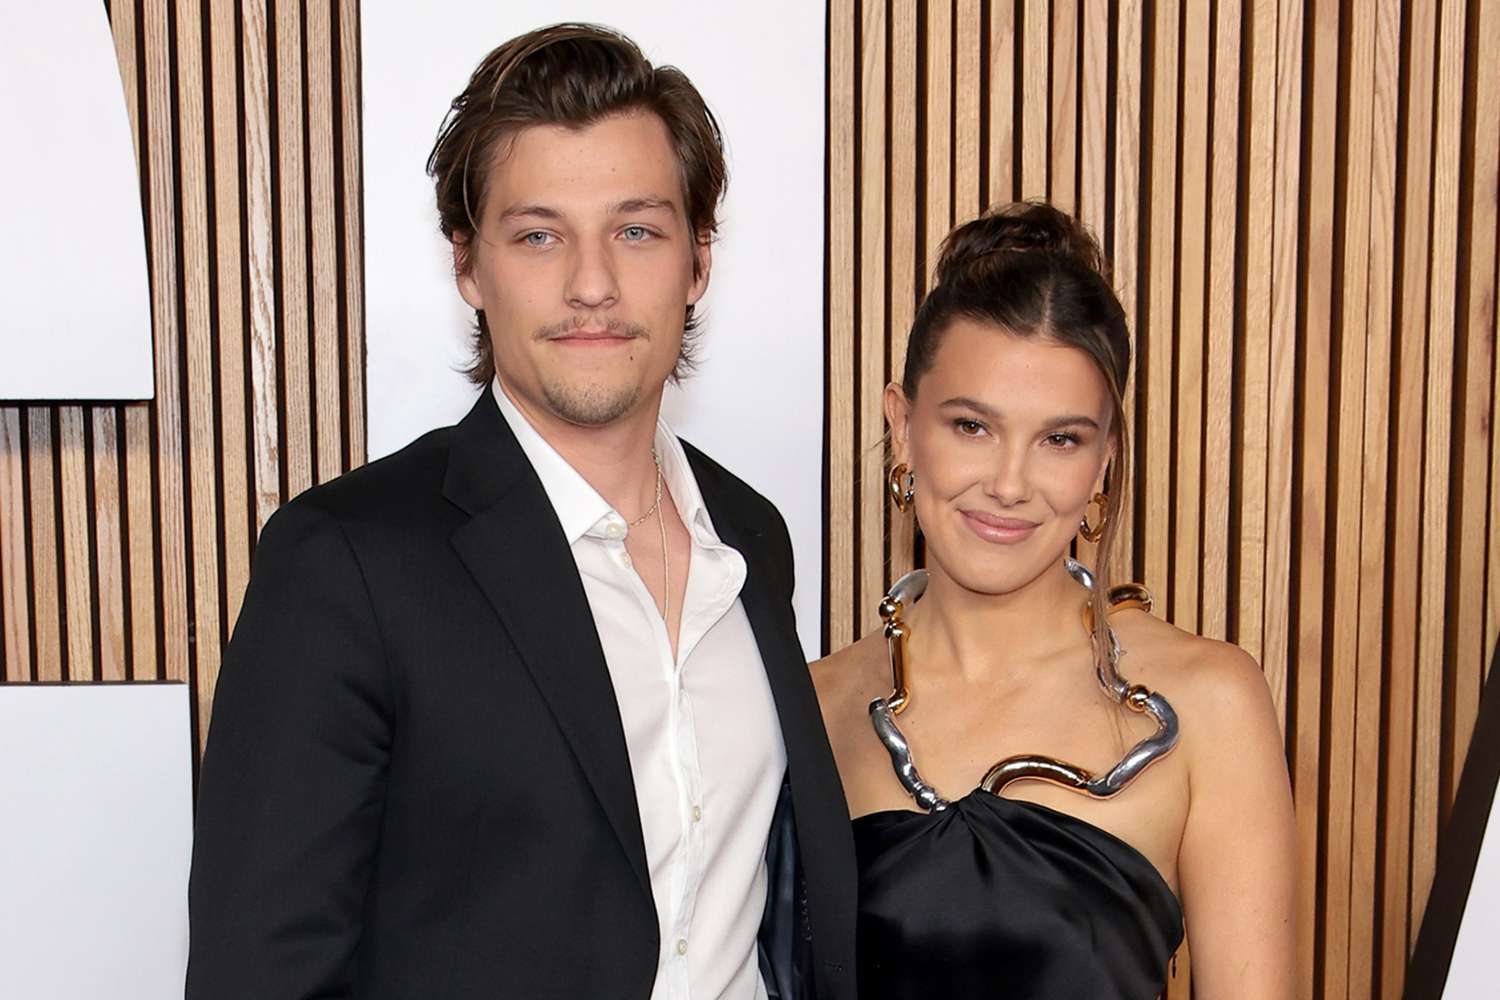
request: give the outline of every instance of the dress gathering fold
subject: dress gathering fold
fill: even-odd
[[[858,960],[861,1000],[1004,998],[1019,1000],[1152,1000],[1164,992],[1170,960],[1185,935],[1180,902],[1154,866],[1132,846],[1092,824],[1048,807],[975,790],[939,812],[887,810],[858,817],[853,823],[859,869]]]

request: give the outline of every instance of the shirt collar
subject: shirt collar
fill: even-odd
[[[497,406],[536,473],[557,515],[567,541],[570,546],[586,535],[605,537],[609,523],[625,524],[625,520],[542,436],[509,397],[496,376],[491,387]],[[654,442],[661,465],[664,487],[669,493],[693,536],[708,541],[718,540],[681,442],[659,416]]]

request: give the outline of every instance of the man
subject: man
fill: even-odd
[[[190,998],[603,997],[853,997],[854,861],[847,812],[791,618],[792,554],[784,524],[771,504],[658,423],[663,384],[689,364],[694,306],[706,288],[724,169],[719,131],[697,91],[677,70],[652,67],[630,40],[596,27],[563,24],[509,41],[486,58],[454,105],[429,162],[460,293],[478,314],[474,379],[487,387],[464,421],[292,501],[268,524],[220,681],[202,774],[191,888]]]

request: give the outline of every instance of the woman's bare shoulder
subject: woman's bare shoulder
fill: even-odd
[[[1124,654],[1120,662],[1120,671],[1130,682],[1143,684],[1167,697],[1183,721],[1185,739],[1189,732],[1214,734],[1213,741],[1200,741],[1224,747],[1249,741],[1280,740],[1271,691],[1264,672],[1252,656],[1234,644],[1195,635],[1141,611],[1126,611],[1110,617]]]

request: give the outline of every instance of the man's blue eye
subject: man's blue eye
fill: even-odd
[[[523,238],[525,242],[532,246],[545,246],[550,239],[550,234],[539,231],[536,231],[525,234]]]
[[[649,234],[645,227],[638,226],[625,227],[623,234],[628,241],[643,241]]]

